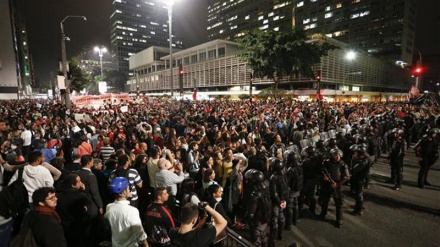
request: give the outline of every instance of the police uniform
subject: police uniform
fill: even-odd
[[[332,196],[335,203],[336,209],[336,227],[342,227],[343,214],[342,209],[342,184],[348,179],[349,175],[348,168],[344,161],[340,157],[339,160],[335,159],[336,155],[342,156],[342,152],[338,149],[332,149],[330,152],[330,158],[324,161],[322,169],[323,177],[324,182],[322,183],[321,194],[322,205],[320,217],[325,218],[328,208],[328,202]]]

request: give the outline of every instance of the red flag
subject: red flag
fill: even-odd
[[[192,96],[193,100],[196,101],[197,99],[197,89],[194,89],[194,92]]]

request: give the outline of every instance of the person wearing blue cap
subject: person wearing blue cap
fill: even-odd
[[[115,201],[107,205],[105,217],[109,220],[112,236],[112,246],[119,247],[139,246],[139,242],[144,247],[148,246],[147,236],[143,228],[138,209],[134,207],[130,206],[129,198],[131,197],[131,193],[129,183],[127,179],[123,177],[116,177],[111,182],[109,187],[111,192],[115,195]]]

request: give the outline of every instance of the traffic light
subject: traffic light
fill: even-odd
[[[179,76],[183,76],[184,72],[182,66],[182,64],[179,64]]]
[[[183,77],[184,73],[182,64],[180,62],[179,66],[178,77],[180,92],[182,96],[183,94]]]
[[[422,74],[423,70],[423,68],[424,67],[418,66],[414,68],[413,73],[418,76],[421,74]]]

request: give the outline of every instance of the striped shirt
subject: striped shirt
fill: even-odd
[[[102,146],[100,150],[100,154],[98,155],[101,155],[103,163],[105,163],[115,151],[115,149],[111,146]]]
[[[142,183],[142,180],[138,172],[134,169],[132,169],[128,168],[127,171],[128,172],[127,176],[121,176],[121,172],[118,172],[119,174],[116,173],[118,169],[121,170],[121,168],[119,168],[117,169],[112,171],[112,172],[109,178],[109,182],[111,182],[115,177],[119,176],[128,178],[128,180],[130,184],[130,189],[132,194],[132,198],[129,200],[133,201],[138,200],[137,190],[136,189],[136,185],[138,185]]]

